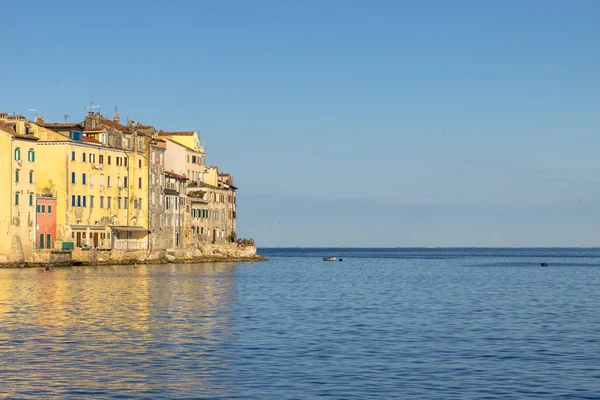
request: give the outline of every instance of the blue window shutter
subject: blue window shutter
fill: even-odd
[[[76,196],[74,195],[72,195],[72,205],[73,207],[76,206]]]
[[[75,172],[72,172],[72,182],[73,184],[76,183],[76,176]]]
[[[83,196],[83,206],[85,209],[86,205],[86,200],[87,196]]]

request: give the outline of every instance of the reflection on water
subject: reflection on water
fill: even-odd
[[[154,396],[180,397],[183,392],[192,397],[200,397],[204,394],[227,397],[232,396],[227,377],[233,373],[229,343],[234,339],[231,329],[232,308],[236,295],[233,264],[173,265],[139,266],[116,266],[45,270],[39,269],[0,269],[0,364],[3,376],[0,394],[10,397],[18,396],[53,397],[96,395],[133,397]]]

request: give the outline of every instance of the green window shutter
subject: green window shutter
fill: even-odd
[[[39,215],[40,211],[40,207],[39,203],[36,207],[36,211]]]
[[[48,205],[47,208],[47,213],[50,214],[51,214],[52,210],[52,206],[50,205]]]
[[[29,183],[32,184],[33,182],[33,171],[30,171],[29,176]]]
[[[16,193],[15,196],[15,205],[19,205],[19,193]]]
[[[19,180],[19,170],[16,170],[15,173],[15,182],[17,182],[18,184]]]
[[[31,194],[29,194],[29,206],[33,206],[33,195]]]

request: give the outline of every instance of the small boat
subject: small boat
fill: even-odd
[[[327,257],[322,259],[324,260],[322,261],[335,261],[338,259],[335,257]]]
[[[540,266],[544,267],[548,267],[550,265],[547,263],[541,263]]]

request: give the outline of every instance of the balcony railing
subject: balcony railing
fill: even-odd
[[[144,250],[148,249],[148,242],[126,241],[116,241],[114,244],[114,249],[125,250]]]

